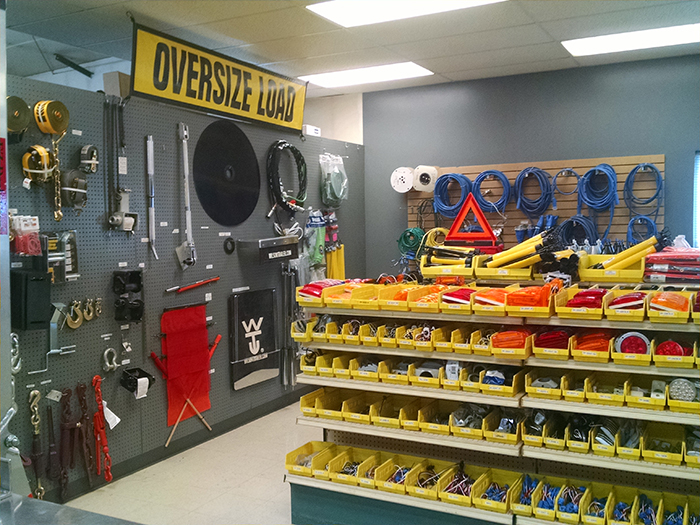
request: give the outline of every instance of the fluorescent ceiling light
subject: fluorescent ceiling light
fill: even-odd
[[[346,28],[417,17],[431,14],[447,12],[456,10],[501,2],[506,0],[334,0],[326,2],[313,4],[305,6],[310,10],[325,18]]]
[[[299,78],[325,88],[332,88],[404,79],[425,76],[433,75],[434,73],[412,62],[400,63],[378,66],[302,76]]]
[[[575,57],[652,48],[700,42],[700,24],[690,24],[678,26],[591,37],[565,41],[561,44]]]

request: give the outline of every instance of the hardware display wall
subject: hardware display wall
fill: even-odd
[[[534,162],[547,159],[582,159],[595,155],[599,157],[659,153],[665,154],[666,194],[665,224],[675,234],[692,235],[692,194],[687,190],[692,186],[694,152],[700,148],[700,63],[698,55],[581,68],[368,93],[363,94],[363,121],[366,150],[366,171],[374,176],[366,178],[367,242],[367,276],[374,276],[391,269],[389,261],[398,257],[395,240],[407,225],[406,199],[391,188],[388,178],[396,167],[425,164],[442,166],[481,165],[514,162]],[[395,232],[390,243],[381,229],[371,225],[392,224]]]
[[[265,218],[269,208],[265,175],[266,150],[275,140],[286,139],[300,149],[308,165],[308,205],[320,208],[320,170],[317,156],[325,151],[343,156],[351,184],[349,199],[338,212],[341,238],[345,245],[347,275],[364,275],[364,147],[310,136],[305,142],[296,134],[243,123],[238,124],[254,147],[260,168],[261,194],[253,215],[240,226],[222,227],[211,221],[199,204],[191,180],[193,234],[198,254],[197,264],[183,273],[178,263],[174,250],[185,238],[184,202],[177,125],[180,121],[190,126],[189,157],[191,163],[199,134],[216,118],[132,97],[124,111],[128,176],[121,175],[121,184],[131,190],[130,211],[140,214],[135,235],[107,230],[108,206],[103,163],[96,174],[88,175],[88,205],[80,216],[65,208],[62,222],[54,222],[51,203],[44,188],[22,189],[21,155],[32,144],[50,145],[50,139],[32,124],[21,143],[8,148],[9,205],[23,215],[39,215],[41,232],[76,229],[81,277],[77,281],[52,286],[52,302],[70,303],[74,299],[103,298],[104,314],[73,331],[67,327],[59,332],[59,346],[76,344],[75,354],[50,357],[47,373],[28,376],[26,372],[43,368],[48,347],[48,331],[18,332],[23,368],[15,378],[19,413],[11,422],[11,431],[20,437],[22,451],[27,453],[31,442],[28,399],[31,388],[39,388],[43,397],[40,410],[45,451],[49,445],[45,395],[52,389],[74,388],[79,381],[89,384],[95,374],[103,375],[103,398],[122,421],[112,430],[107,429],[110,451],[117,475],[119,464],[163,447],[170,430],[166,425],[166,383],[148,357],[151,350],[160,355],[160,317],[164,308],[203,302],[207,293],[212,295],[206,310],[215,326],[209,328],[210,343],[220,333],[223,339],[211,361],[211,409],[203,414],[212,426],[276,399],[286,393],[278,378],[235,392],[231,388],[229,364],[227,301],[232,289],[248,285],[252,289],[275,287],[278,291],[278,307],[281,291],[280,265],[273,263],[261,265],[239,259],[238,248],[233,255],[224,254],[223,245],[225,237],[248,240],[275,236],[272,221]],[[31,105],[40,100],[55,99],[64,102],[70,111],[70,128],[60,147],[61,169],[77,167],[81,147],[89,143],[98,147],[103,160],[103,95],[31,80],[8,77],[8,94],[20,96]],[[111,274],[125,265],[128,270],[143,267],[145,314],[143,323],[121,324],[114,320]],[[102,371],[102,353],[111,346],[120,353],[122,340],[130,342],[133,350],[117,359],[130,359],[129,367],[141,367],[157,378],[145,399],[135,400],[133,394],[118,385],[122,367],[115,372]],[[147,223],[145,135],[152,135],[155,143],[155,180],[156,246],[160,261],[156,261],[149,249]],[[221,281],[180,294],[165,294],[164,289],[219,275]],[[196,417],[180,423],[174,440],[198,432],[202,441],[209,437]],[[70,471],[71,495],[87,486],[80,458],[75,469]],[[290,159],[285,159],[280,169],[285,186],[297,188],[296,172]],[[54,426],[58,434],[59,405],[53,402]],[[90,414],[95,410],[93,389],[88,387]],[[57,488],[54,483],[43,480],[48,491]],[[74,398],[73,413],[80,413]],[[296,215],[303,225],[306,215]]]
[[[506,175],[512,186],[519,173],[530,166],[535,166],[548,172],[554,177],[562,169],[571,168],[580,176],[599,164],[604,163],[611,165],[616,171],[618,180],[617,187],[620,203],[616,206],[608,239],[626,239],[630,213],[623,198],[623,188],[629,172],[641,163],[650,163],[655,165],[663,177],[665,172],[665,155],[645,155],[631,157],[600,158],[538,162],[525,162],[484,166],[464,166],[438,168],[439,175],[450,173],[465,174],[472,182],[479,173],[488,170],[498,170]],[[507,248],[516,244],[515,228],[523,221],[530,222],[522,211],[517,209],[515,199],[506,206],[505,214],[508,219],[501,236]],[[577,213],[577,193],[565,195],[555,190],[554,195],[557,202],[557,209],[549,208],[546,213],[559,216],[559,224]],[[421,225],[418,210],[422,200],[434,198],[432,193],[410,191],[407,196],[408,228]],[[647,199],[653,196],[656,190],[656,186],[653,176],[645,173],[637,175],[634,186],[634,195],[641,199]],[[496,201],[502,195],[502,186],[498,180],[484,180],[480,191],[492,190],[485,198],[489,201]],[[556,183],[558,189],[565,193],[570,193],[576,189],[576,176],[558,175]],[[535,181],[528,181],[524,188],[524,195],[532,199],[537,199],[541,193],[539,186]],[[610,220],[609,211],[598,212],[597,224],[599,235],[603,234]],[[423,226],[426,231],[435,226],[434,216],[431,209],[427,214],[423,214]],[[489,212],[486,217],[494,228],[503,223],[503,219],[496,212]],[[656,222],[659,232],[664,228],[665,205],[663,199]],[[461,192],[455,183],[449,190],[452,202],[457,202]],[[453,220],[442,217],[442,226],[449,228]],[[583,204],[582,214],[589,217],[588,208]],[[653,205],[643,209],[653,210]]]

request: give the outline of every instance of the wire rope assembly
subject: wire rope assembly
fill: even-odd
[[[619,197],[617,191],[617,175],[613,167],[603,163],[593,168],[584,174],[579,181],[578,186],[578,203],[577,214],[581,214],[582,205],[586,205],[593,213],[595,222],[595,214],[609,209],[610,220],[604,234],[599,238],[606,239],[611,228],[614,216],[614,208],[619,202]],[[601,178],[605,184],[600,184]]]
[[[439,177],[435,185],[433,206],[435,212],[449,218],[455,218],[458,214],[464,204],[468,195],[472,190],[472,183],[469,178],[462,174],[454,173],[449,173]],[[450,204],[450,198],[448,189],[451,182],[457,183],[460,188],[460,199],[454,204]]]
[[[554,190],[551,181],[551,175],[545,171],[536,167],[528,167],[521,171],[516,178],[513,188],[515,196],[517,209],[521,210],[531,221],[544,214],[552,203],[554,199]],[[540,189],[540,196],[535,199],[531,199],[524,194],[525,185],[530,176],[534,177],[538,184]]]
[[[472,192],[477,203],[483,211],[490,212],[498,212],[502,215],[511,199],[512,188],[508,179],[504,173],[496,170],[486,170],[477,176],[472,186]],[[495,178],[501,183],[503,190],[502,196],[496,201],[492,202],[485,199],[481,192],[481,186],[484,181],[491,178]]]
[[[275,230],[278,235],[295,235],[301,239],[303,235],[303,229],[294,219],[294,213],[305,211],[303,206],[307,196],[307,169],[304,157],[296,147],[284,140],[278,140],[271,145],[268,151],[266,167],[271,207],[268,218],[275,214]],[[299,186],[299,190],[296,196],[286,191],[280,177],[279,170],[281,155],[286,149],[290,152],[296,165]],[[280,209],[285,211],[289,214],[288,227],[284,227],[278,213]]]

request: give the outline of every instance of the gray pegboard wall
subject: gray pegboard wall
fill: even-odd
[[[166,384],[148,357],[151,351],[160,354],[160,317],[164,308],[203,302],[206,293],[213,294],[206,311],[215,324],[209,330],[211,342],[218,333],[223,338],[211,362],[211,409],[203,414],[213,426],[281,397],[286,392],[278,377],[239,391],[231,390],[228,335],[228,298],[233,288],[248,286],[252,289],[276,287],[279,313],[282,283],[279,264],[256,265],[239,259],[238,250],[230,256],[224,253],[222,232],[230,232],[235,239],[254,239],[275,236],[271,220],[265,219],[269,206],[265,169],[267,148],[277,139],[286,139],[300,149],[306,160],[308,171],[308,205],[320,208],[320,170],[317,156],[325,151],[343,156],[350,181],[349,199],[338,212],[341,238],[346,246],[346,275],[364,277],[364,147],[310,136],[305,142],[297,134],[252,124],[238,123],[257,153],[261,183],[260,198],[253,214],[240,226],[222,227],[212,221],[200,207],[193,184],[190,180],[194,238],[198,255],[197,265],[183,272],[177,261],[174,248],[185,240],[184,204],[177,124],[182,121],[190,127],[189,156],[191,165],[198,138],[215,117],[134,98],[127,103],[124,114],[128,175],[121,177],[121,185],[131,189],[130,210],[140,215],[134,236],[106,229],[108,210],[103,162],[97,173],[88,176],[88,205],[79,217],[71,210],[64,210],[64,220],[55,224],[47,190],[36,188],[29,190],[22,188],[21,156],[33,144],[51,145],[49,136],[41,134],[33,122],[21,143],[8,147],[9,205],[23,215],[38,215],[42,231],[76,229],[81,278],[74,282],[52,286],[52,302],[70,303],[74,299],[103,297],[104,311],[101,317],[72,330],[66,327],[58,333],[60,346],[76,344],[75,354],[50,357],[48,372],[28,377],[27,371],[42,368],[48,345],[47,331],[18,332],[23,368],[15,378],[19,413],[11,423],[11,430],[20,437],[23,452],[29,452],[31,437],[28,404],[29,389],[38,388],[44,396],[52,389],[72,388],[80,381],[89,385],[94,374],[102,374],[104,399],[122,422],[107,434],[113,465],[142,456],[149,451],[163,447],[171,428],[166,426]],[[103,94],[8,76],[8,95],[18,95],[32,106],[39,100],[61,100],[70,110],[70,127],[59,148],[62,169],[77,167],[81,147],[90,143],[98,147],[103,160]],[[143,323],[133,323],[126,329],[114,319],[111,273],[119,269],[122,262],[131,270],[143,266],[145,314]],[[109,373],[102,372],[102,354],[106,348],[119,346],[124,338],[134,349],[123,357],[157,377],[146,398],[138,401],[118,383],[122,369]],[[145,135],[153,135],[155,146],[156,245],[160,260],[155,261],[146,242],[147,228],[145,150]],[[219,275],[221,281],[180,295],[163,293],[167,288]],[[209,436],[195,417],[179,424],[174,440],[199,432],[203,441]],[[296,170],[286,155],[279,168],[285,187],[297,189]],[[85,478],[80,458],[75,469],[70,471],[70,482]],[[87,393],[91,413],[95,411],[94,392],[91,385]],[[58,435],[59,405],[54,403],[54,426]],[[46,422],[46,404],[52,401],[41,401],[41,418]],[[44,423],[42,433],[46,450],[48,443],[48,428]],[[72,412],[80,413],[75,398]],[[57,485],[45,480],[47,490]],[[289,329],[278,324],[278,331]]]

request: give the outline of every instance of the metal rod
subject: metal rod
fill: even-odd
[[[152,252],[156,260],[158,260],[158,256],[155,247],[155,200],[154,179],[155,175],[154,160],[154,144],[152,135],[148,135],[146,140],[147,156],[148,193],[148,220],[149,244]]]

